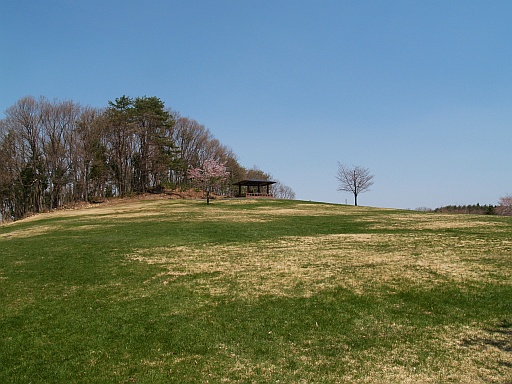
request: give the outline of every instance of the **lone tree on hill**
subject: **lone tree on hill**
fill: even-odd
[[[210,193],[214,187],[220,186],[223,181],[230,175],[224,163],[221,163],[213,159],[208,159],[203,162],[202,167],[192,168],[188,170],[188,177],[192,180],[206,192],[207,204],[209,204],[210,198]]]
[[[349,167],[338,162],[338,171],[336,177],[340,183],[338,189],[340,191],[350,192],[354,194],[354,205],[357,206],[357,198],[358,194],[368,191],[373,184],[373,175],[370,174],[370,170],[367,168],[356,166]]]

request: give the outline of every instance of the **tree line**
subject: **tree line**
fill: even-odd
[[[479,203],[471,205],[449,205],[433,209],[426,207],[422,207],[416,208],[417,211],[441,213],[462,214],[491,215],[512,216],[512,195],[507,195],[500,198],[497,205],[480,205]]]
[[[494,215],[499,213],[499,207],[492,205],[481,205],[478,203],[471,205],[449,205],[441,207],[435,208],[432,212],[444,213],[467,214]]]
[[[124,96],[108,102],[108,107],[94,108],[71,101],[51,101],[44,97],[37,99],[28,95],[19,100],[5,111],[5,118],[0,121],[0,215],[2,221],[18,219],[30,214],[58,208],[73,203],[99,200],[111,197],[124,197],[143,193],[190,188],[187,169],[201,166],[208,159],[224,164],[229,171],[229,176],[217,192],[229,194],[232,183],[241,179],[255,177],[269,179],[271,175],[258,169],[247,169],[240,165],[234,152],[217,140],[205,126],[166,107],[163,101],[156,97],[133,97]],[[275,197],[294,198],[293,190],[279,182],[274,190]]]

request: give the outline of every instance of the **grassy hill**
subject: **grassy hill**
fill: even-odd
[[[249,200],[215,201],[210,207],[200,201],[154,199],[104,204],[86,209],[54,212],[0,227],[0,383],[221,383],[253,382],[258,383],[404,383],[504,383],[512,381],[512,218],[486,216],[446,215],[280,200]]]

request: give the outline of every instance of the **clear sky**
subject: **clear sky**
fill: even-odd
[[[360,205],[403,208],[436,207],[452,204],[497,204],[498,198],[512,191],[512,1],[432,0],[307,0],[0,0],[0,115],[23,96],[55,98],[102,108],[119,96],[158,96],[171,108],[205,125],[212,134],[236,153],[243,167],[257,166],[292,188],[298,199],[352,204],[352,195],[337,191],[337,162],[370,168],[376,179],[373,188],[358,198]]]

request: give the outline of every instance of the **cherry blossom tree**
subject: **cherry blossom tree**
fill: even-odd
[[[209,158],[203,162],[202,167],[192,168],[187,171],[188,178],[192,180],[206,192],[207,204],[209,204],[210,194],[213,188],[217,187],[229,176],[229,172],[228,172],[224,163],[221,163],[214,159]]]
[[[498,214],[502,215],[511,216],[512,216],[512,195],[508,195],[499,199],[499,204],[497,208]]]

